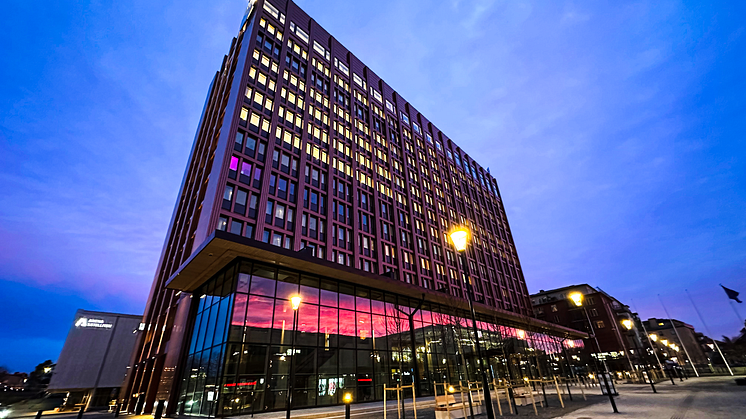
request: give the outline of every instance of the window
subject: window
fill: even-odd
[[[290,25],[290,30],[306,43],[310,42],[309,41],[309,35],[299,27],[293,22],[291,20]]]
[[[265,222],[269,224],[272,224],[272,220],[274,209],[274,205],[273,201],[268,200],[267,202],[265,216]]]
[[[283,199],[287,199],[287,192],[288,182],[287,180],[283,178],[279,178],[277,189],[277,196]]]
[[[251,239],[254,239],[254,228],[255,226],[251,224],[247,224],[244,232],[244,236]]]
[[[596,321],[596,327],[597,329],[601,329],[605,328],[605,325],[603,321]]]
[[[230,233],[238,235],[241,235],[242,231],[243,224],[241,221],[233,220],[231,223]]]
[[[236,135],[234,145],[234,149],[237,151],[242,151],[243,147],[244,135],[241,131],[238,131]]]
[[[220,219],[219,220],[218,224],[217,229],[222,231],[226,231],[227,227],[227,218],[222,216],[218,218]]]
[[[395,106],[388,100],[386,100],[386,107],[390,112],[395,113]]]
[[[235,156],[230,157],[229,170],[229,175],[228,173],[229,178],[236,180],[237,175],[238,166],[239,162],[239,158]]]
[[[249,210],[248,217],[254,219],[256,219],[257,213],[258,197],[256,194],[252,194],[249,200]]]
[[[270,3],[266,0],[263,5],[264,10],[268,12],[269,16],[270,15],[281,22],[279,23],[284,23],[285,21],[285,15],[282,13],[275,7]]]
[[[236,202],[234,208],[234,212],[235,212],[241,215],[245,215],[246,209],[246,205],[248,196],[248,192],[241,189],[237,189],[236,194]]]
[[[284,228],[286,211],[286,207],[283,205],[279,203],[275,206],[275,218],[274,225],[278,227]]]
[[[349,77],[349,68],[336,58],[335,57],[334,62],[335,66],[344,74]]]
[[[598,313],[596,309],[591,309],[590,312],[591,317],[598,317]]]
[[[278,233],[273,233],[272,236],[272,245],[280,247],[282,244],[282,235]]]
[[[373,96],[378,102],[383,102],[383,97],[382,99],[381,93],[376,90],[371,86],[371,88],[370,89]]]
[[[254,171],[254,175],[252,185],[253,187],[258,189],[261,188],[262,170],[261,168],[257,167],[256,167]]]
[[[234,187],[230,185],[226,185],[226,187],[224,191],[224,194],[222,206],[223,209],[230,210],[231,208],[232,200],[234,191]]]
[[[328,50],[327,50],[320,44],[316,41],[314,41],[314,45],[313,46],[314,50],[320,54],[326,61],[330,61],[330,54]]]

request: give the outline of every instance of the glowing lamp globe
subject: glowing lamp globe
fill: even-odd
[[[450,237],[456,248],[459,252],[463,251],[466,249],[469,233],[467,229],[463,227],[459,227],[450,233]]]
[[[301,302],[301,297],[299,296],[295,296],[291,298],[291,302],[293,310],[298,310],[299,306]]]
[[[573,302],[576,306],[580,307],[583,303],[583,294],[582,294],[578,292],[574,292],[569,295],[569,297]]]

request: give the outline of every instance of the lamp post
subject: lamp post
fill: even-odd
[[[288,375],[288,392],[286,400],[287,401],[286,412],[286,419],[290,419],[291,411],[293,389],[293,385],[295,350],[295,341],[298,316],[298,311],[301,301],[301,297],[297,295],[291,298],[291,302],[293,311],[293,323],[291,343],[291,350],[290,367]]]
[[[651,387],[654,393],[658,393],[654,385],[654,381],[652,375],[649,371],[647,362],[642,356],[640,348],[638,344],[638,338],[637,333],[633,333],[633,343],[640,359],[643,363],[643,367],[650,381]],[[623,319],[621,323],[628,331],[632,331],[634,327],[634,322],[630,319]]]
[[[487,368],[482,357],[481,346],[479,338],[476,316],[472,300],[474,291],[472,286],[468,264],[465,257],[465,252],[467,245],[469,236],[469,232],[465,227],[460,227],[450,233],[450,237],[458,253],[460,263],[462,266],[466,277],[467,289],[467,299],[471,313],[473,330],[479,365],[482,379],[483,391],[487,412],[488,419],[495,419],[491,398],[491,391],[489,387],[489,381],[487,377]]]
[[[653,333],[648,336],[653,342],[658,342],[658,335]],[[672,385],[676,385],[673,376],[669,369],[668,374],[671,381]],[[666,372],[667,368],[665,370],[661,365],[661,373],[665,375],[666,375],[667,371]],[[662,343],[665,347],[668,342],[667,340],[666,340],[661,340],[661,345]],[[657,357],[656,347],[652,347],[653,351],[655,352]]]
[[[586,316],[592,336],[593,335],[599,354],[601,353],[601,349],[586,307],[583,304],[583,294],[577,292],[573,292],[569,297],[577,307],[582,307]],[[602,361],[607,377],[604,381],[608,396],[614,413],[619,413],[613,397],[609,383],[611,376],[608,366],[604,357]]]

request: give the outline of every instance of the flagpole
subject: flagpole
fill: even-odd
[[[712,336],[711,332],[710,332],[709,328],[705,322],[693,299],[686,288],[685,291],[690,300],[704,327],[708,334],[708,335]],[[722,358],[731,376],[734,375],[729,365],[727,360],[724,355],[720,349],[716,339],[713,339],[714,344],[718,352]]]
[[[742,328],[746,327],[746,326],[744,323],[744,321],[737,309],[737,308],[733,302],[733,300],[729,300],[729,302],[733,309],[736,315],[740,321],[740,326],[738,327]],[[739,333],[740,331],[742,329],[739,329]]]
[[[686,346],[683,342],[671,317],[659,293],[658,297],[671,324],[679,342],[684,350],[685,353],[697,377],[699,377],[699,374],[694,363],[693,362],[686,348]]]
[[[649,334],[645,325],[645,321],[640,318],[640,322],[646,337],[649,343],[650,347],[654,354],[657,362],[660,368],[661,374],[665,376],[665,371],[662,365],[655,347],[652,342]],[[639,313],[635,301],[631,300],[634,306],[634,310]]]

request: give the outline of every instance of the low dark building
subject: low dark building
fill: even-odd
[[[111,400],[116,399],[119,389],[122,384],[140,330],[141,316],[78,310],[60,355],[48,388],[50,392],[69,392],[65,407],[99,408],[107,406]]]
[[[673,327],[671,320],[665,319],[651,318],[645,321],[645,326],[650,334],[655,334],[660,341],[665,340],[676,345],[682,349],[673,354],[672,359],[678,362],[682,365],[688,365],[687,353],[696,368],[703,369],[707,368],[710,361],[705,353],[695,330],[693,326],[679,320],[673,319]]]
[[[24,385],[28,378],[28,374],[19,372],[14,373],[0,372],[0,391],[24,391]]]

